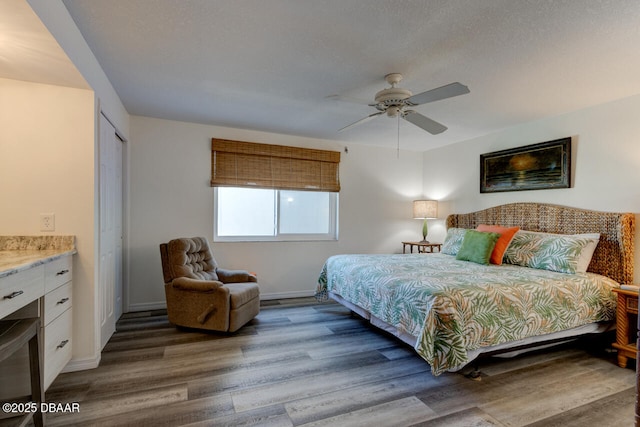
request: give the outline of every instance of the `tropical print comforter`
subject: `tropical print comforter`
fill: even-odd
[[[434,376],[449,370],[457,370],[469,362],[467,352],[479,348],[556,332],[595,322],[613,320],[615,313],[616,299],[611,289],[619,286],[617,282],[605,277],[591,273],[568,274],[504,264],[487,266],[458,260],[453,256],[442,254],[401,254],[395,255],[340,255],[329,257],[320,274],[316,298],[325,300],[329,290],[402,331],[418,338],[414,350],[430,364]]]

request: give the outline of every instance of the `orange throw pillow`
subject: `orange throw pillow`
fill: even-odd
[[[521,227],[505,227],[497,225],[491,225],[481,224],[475,229],[478,231],[499,233],[500,237],[496,243],[490,258],[490,263],[498,265],[501,265],[504,253],[509,245],[515,234]]]

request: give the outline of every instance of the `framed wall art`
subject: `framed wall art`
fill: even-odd
[[[528,190],[570,188],[571,182],[571,137],[559,139],[480,155],[480,192],[485,193]]]

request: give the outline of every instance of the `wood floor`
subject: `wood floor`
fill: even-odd
[[[59,375],[46,394],[47,402],[79,402],[80,413],[48,414],[47,426],[231,426],[244,425],[277,426],[633,426],[635,394],[635,374],[633,366],[622,370],[615,363],[615,355],[603,343],[581,342],[505,360],[490,359],[481,363],[482,379],[474,382],[458,372],[432,376],[428,365],[403,343],[370,327],[336,303],[317,303],[312,298],[266,302],[257,318],[237,333],[229,336],[178,329],[170,325],[162,312],[125,314],[118,324],[117,331],[105,348],[100,366],[93,370]]]

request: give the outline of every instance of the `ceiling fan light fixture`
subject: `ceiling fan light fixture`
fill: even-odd
[[[396,117],[400,114],[402,113],[402,107],[398,106],[391,106],[387,108],[386,113],[388,117],[392,117],[392,118]]]

